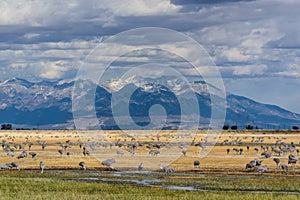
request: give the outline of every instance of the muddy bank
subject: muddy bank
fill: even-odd
[[[164,179],[152,178],[151,179],[151,175],[163,175],[163,173],[157,172],[147,172],[139,173],[139,175],[144,174],[148,175],[143,179],[138,178],[131,176],[133,172],[119,172],[115,173],[111,173],[112,178],[100,178],[96,177],[78,178],[68,178],[63,180],[79,181],[108,183],[115,184],[128,184],[140,186],[151,187],[155,187],[172,190],[196,191],[205,192],[213,191],[224,192],[229,192],[252,193],[268,193],[285,194],[289,194],[300,195],[300,192],[296,191],[278,191],[262,189],[254,190],[253,189],[245,190],[221,189],[223,190],[217,189],[205,189],[198,186],[185,186],[168,184]],[[174,174],[171,176],[190,176],[191,179],[191,175],[183,174]],[[200,177],[196,173],[193,178]],[[231,178],[233,179],[236,177],[232,176]],[[201,176],[206,176],[205,174]],[[249,175],[249,177],[251,176],[253,175]],[[223,176],[225,175],[220,175]]]
[[[263,173],[254,172],[254,171],[238,168],[232,169],[234,168],[204,168],[206,169],[196,168],[198,169],[182,170],[175,170],[176,175],[181,174],[194,176],[197,175],[213,174],[228,175],[241,175],[245,176],[249,175],[260,176],[295,176],[300,177],[300,171],[289,171],[288,174],[281,172],[283,171],[271,169],[267,172]],[[59,172],[60,171],[64,173],[74,173],[72,172],[81,173],[105,172],[128,173],[136,174],[147,173],[161,173],[164,171],[160,170],[153,170],[137,171],[136,169],[128,168],[118,168],[112,169],[104,167],[90,167],[85,171],[81,169],[83,168],[77,167],[56,167],[52,166],[50,167],[46,167],[45,172],[46,173],[48,172],[55,173],[55,171]],[[40,171],[39,167],[27,167],[25,168],[21,168],[21,171],[31,172],[38,172]],[[0,169],[0,172],[4,172],[8,170]],[[13,169],[9,171],[14,171],[14,169]]]

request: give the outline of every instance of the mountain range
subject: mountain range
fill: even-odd
[[[159,79],[143,79],[137,76],[133,76],[123,80],[116,78],[108,80],[99,84],[82,80],[30,82],[23,79],[15,78],[4,81],[0,83],[0,123],[12,123],[14,128],[36,128],[59,129],[74,128],[73,112],[72,107],[72,93],[74,84],[80,82],[84,85],[85,95],[78,96],[76,101],[79,102],[83,111],[90,109],[84,102],[90,92],[95,92],[94,106],[99,124],[92,124],[90,128],[113,129],[176,129],[182,125],[184,129],[197,128],[209,128],[209,124],[212,113],[212,96],[218,100],[219,89],[211,86],[208,92],[207,85],[204,81],[195,81],[188,83],[172,77]],[[247,124],[256,127],[266,129],[287,129],[300,124],[300,115],[281,108],[275,105],[263,104],[242,96],[226,93],[226,115],[225,124],[230,125],[236,125],[240,128],[244,128]],[[195,124],[191,119],[197,118],[199,117],[199,124]],[[214,105],[217,110],[221,108],[217,100]],[[130,115],[131,123],[125,120],[128,114]],[[181,120],[185,120],[183,124]]]

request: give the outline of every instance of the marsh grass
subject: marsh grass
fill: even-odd
[[[196,188],[206,189],[211,191],[194,191],[172,190],[159,187],[151,187],[113,182],[109,183],[90,181],[85,181],[69,180],[74,178],[91,177],[96,177],[100,178],[107,177],[113,178],[112,174],[108,173],[94,173],[89,175],[88,173],[69,173],[64,175],[60,173],[39,174],[28,171],[19,173],[15,172],[10,172],[2,173],[0,179],[0,194],[1,200],[14,199],[28,199],[32,200],[41,199],[135,199],[226,199],[299,199],[300,196],[295,194],[282,194],[270,191],[284,192],[289,191],[294,191],[299,192],[299,188],[300,180],[292,177],[266,177],[226,176],[206,175],[199,177],[190,178],[183,176],[147,175],[125,176],[121,179],[160,179],[164,185],[192,186]],[[269,193],[255,193],[246,191],[269,191]]]
[[[166,180],[166,184],[185,186],[193,185],[193,187],[202,189],[206,190],[235,191],[251,191],[274,192],[295,192],[300,193],[300,181],[299,177],[279,177],[257,176],[247,176],[243,175],[243,176],[232,175],[228,176],[224,175],[208,175],[204,177],[194,178],[186,178],[182,177],[178,178],[169,178]]]

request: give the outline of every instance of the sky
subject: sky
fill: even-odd
[[[71,79],[75,77],[83,62],[93,49],[111,37],[124,31],[146,27],[157,27],[166,28],[186,35],[199,43],[205,50],[216,65],[222,77],[226,91],[247,97],[263,103],[274,104],[294,112],[300,113],[300,43],[300,28],[299,24],[300,14],[300,1],[296,0],[158,0],[88,0],[71,0],[67,1],[55,0],[50,1],[46,0],[0,0],[0,81],[16,77],[26,79],[30,81]],[[120,59],[119,66],[134,66],[140,63],[147,63],[152,51],[146,52],[140,51],[134,56],[128,55]],[[187,55],[191,53],[185,48],[180,49],[175,45],[181,55]],[[102,48],[109,50],[109,45]],[[172,58],[172,64],[177,65]],[[107,59],[111,59],[108,54]]]

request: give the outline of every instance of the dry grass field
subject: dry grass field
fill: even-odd
[[[297,149],[300,149],[300,133],[295,131],[223,131],[219,132],[213,131],[199,131],[195,133],[191,131],[162,131],[158,132],[154,131],[97,131],[93,130],[89,131],[71,130],[26,130],[19,131],[16,130],[12,131],[0,131],[0,142],[6,141],[9,145],[13,152],[14,156],[8,156],[7,151],[0,149],[0,164],[4,164],[10,162],[18,162],[21,169],[39,169],[39,162],[42,161],[46,164],[46,169],[80,169],[78,164],[81,160],[85,162],[88,170],[104,170],[108,168],[100,164],[102,161],[109,158],[115,158],[116,162],[112,166],[117,170],[136,170],[140,163],[144,163],[144,170],[159,170],[159,164],[171,166],[176,172],[237,173],[254,173],[245,169],[245,165],[252,160],[257,159],[262,161],[262,165],[268,167],[268,173],[281,174],[273,160],[274,157],[280,158],[282,163],[288,164],[288,155],[292,154],[298,157]],[[37,153],[36,158],[32,158],[29,154],[26,158],[16,158],[24,151]],[[283,152],[279,156],[271,149],[282,150],[288,146],[293,146],[292,152]],[[299,162],[297,163],[294,170],[290,170],[289,174],[296,175],[300,174]],[[270,159],[260,155],[267,147],[266,151],[272,153]],[[194,160],[199,160],[201,163],[199,168],[195,168],[193,164]],[[90,152],[90,156],[83,156],[83,146]],[[149,155],[150,150],[155,150],[159,151],[159,155]],[[232,149],[243,149],[243,152],[237,152]],[[58,150],[64,150],[64,154],[61,156]],[[231,151],[227,155],[227,148]],[[43,151],[42,144],[46,145]],[[185,150],[186,156],[182,155]],[[213,145],[214,139],[217,143]],[[133,150],[130,154],[129,150]],[[258,151],[254,150],[256,147]],[[205,152],[207,155],[203,156]]]

